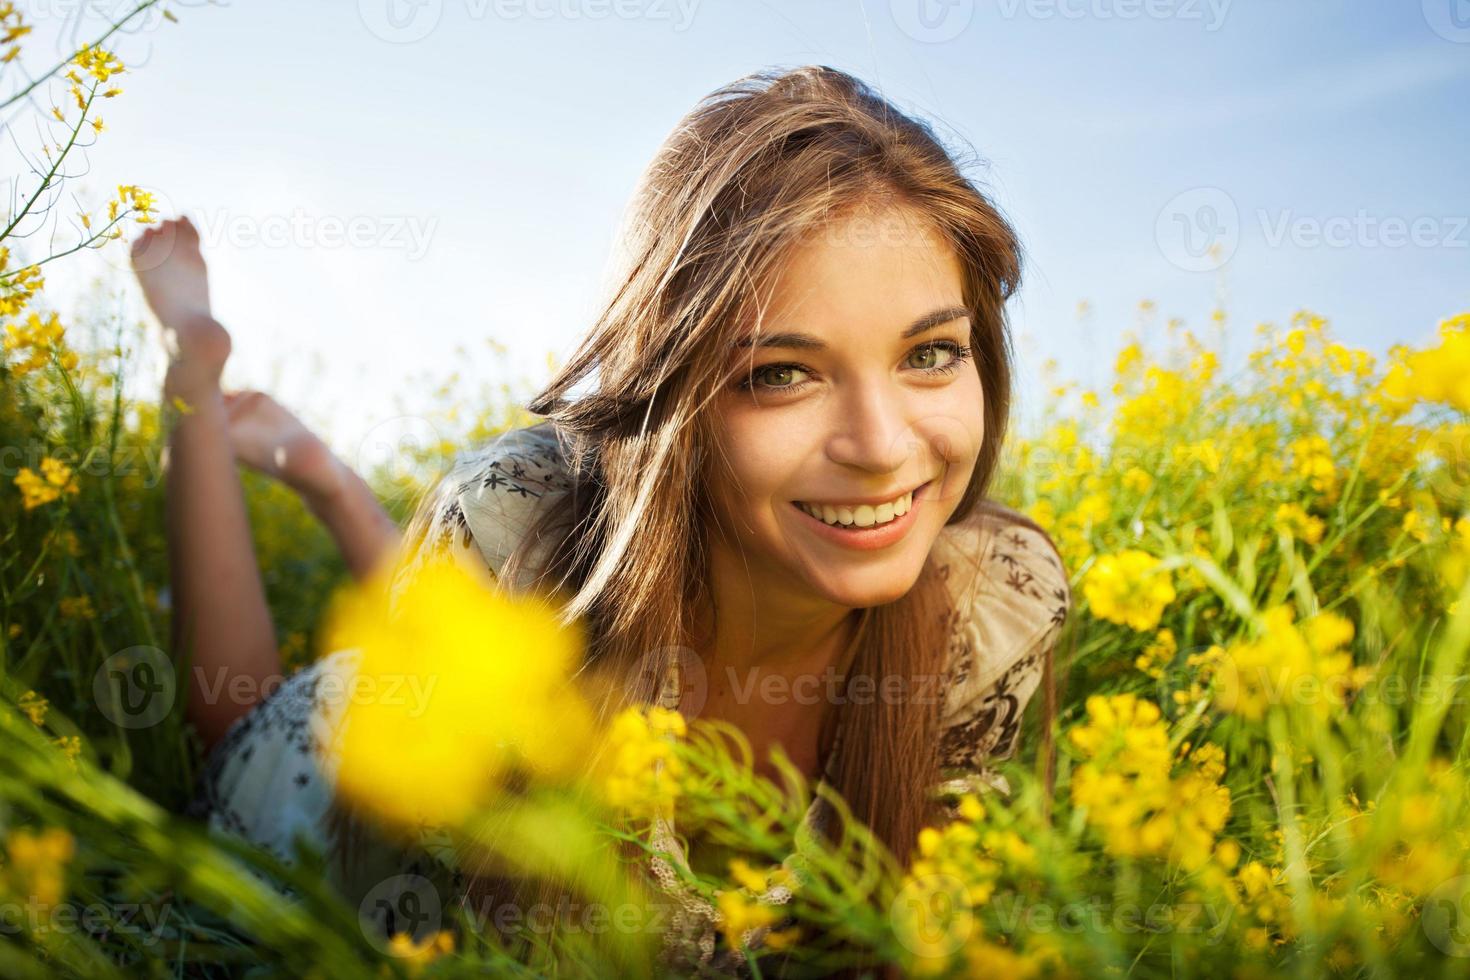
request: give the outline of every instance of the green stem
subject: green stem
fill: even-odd
[[[51,78],[75,58],[74,54],[61,61],[39,76],[31,83],[0,103],[0,110],[5,109],[29,95],[32,91]],[[115,23],[104,33],[87,47],[97,47],[129,21],[148,8],[157,4],[161,0],[145,0],[131,12]]]

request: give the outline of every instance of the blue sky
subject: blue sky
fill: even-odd
[[[516,370],[541,380],[547,350],[567,354],[594,314],[616,225],[640,171],[678,118],[711,89],[755,69],[821,62],[857,73],[987,163],[977,174],[1022,234],[1029,263],[1012,314],[1022,372],[1021,411],[1034,412],[1047,398],[1035,375],[1044,358],[1057,357],[1062,375],[1101,384],[1143,298],[1157,303],[1156,336],[1174,315],[1203,331],[1218,301],[1228,310],[1227,359],[1234,362],[1254,343],[1254,326],[1307,307],[1329,318],[1337,337],[1381,354],[1392,342],[1426,343],[1440,319],[1470,307],[1470,2],[1459,0],[914,0],[780,3],[725,0],[240,0],[219,4],[173,3],[179,24],[150,20],[117,47],[134,69],[104,115],[109,129],[90,152],[87,185],[100,194],[125,181],[159,190],[169,213],[189,213],[205,230],[217,314],[237,338],[228,384],[266,387],[329,433],[345,453],[389,419],[432,403],[421,376],[477,363],[453,353],[456,343],[481,350],[487,337],[509,346]],[[94,13],[78,26],[77,2],[31,5],[37,59],[99,23]],[[79,286],[80,262],[55,288]]]

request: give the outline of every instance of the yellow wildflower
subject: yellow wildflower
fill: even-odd
[[[34,725],[41,726],[44,722],[45,717],[49,704],[47,699],[33,690],[27,690],[18,701],[17,705],[29,718]]]
[[[1038,975],[1042,965],[1032,958],[1018,954],[1013,950],[982,936],[974,936],[966,943],[963,951],[966,967],[966,975],[973,977],[1003,977],[1024,980]]]
[[[89,44],[78,50],[72,61],[79,67],[88,72],[99,82],[105,82],[113,75],[123,73],[126,69],[114,54],[96,46]]]
[[[73,479],[72,470],[65,464],[51,457],[44,457],[40,465],[42,473],[38,474],[28,467],[22,467],[12,482],[21,490],[24,507],[28,510],[53,502],[65,494],[78,494],[79,488]]]
[[[763,945],[770,950],[779,952],[790,948],[800,939],[801,931],[800,926],[792,926],[785,929],[768,932],[763,939]]]
[[[6,851],[9,862],[8,872],[10,890],[45,907],[55,906],[63,898],[65,881],[65,868],[75,855],[75,842],[73,836],[63,828],[51,827],[37,833],[24,828],[18,828],[11,832],[6,842]]]
[[[731,876],[740,886],[758,894],[764,892],[768,886],[768,875],[764,872],[757,871],[746,861],[741,858],[732,858],[729,863]]]
[[[151,192],[145,191],[135,185],[118,185],[118,196],[116,201],[109,203],[109,219],[116,218],[119,206],[126,204],[135,215],[137,223],[148,223],[156,220],[155,207],[155,197]]]
[[[435,558],[390,591],[392,569],[384,567],[369,581],[335,597],[324,634],[329,649],[356,648],[360,654],[353,689],[385,692],[382,697],[349,697],[331,747],[340,757],[338,789],[390,820],[406,823],[458,823],[497,791],[501,774],[517,762],[539,777],[561,777],[573,773],[592,739],[591,709],[567,681],[582,645],[577,631],[559,627],[554,611],[537,598],[511,596],[491,588],[453,560]]]
[[[1177,652],[1177,644],[1172,630],[1166,628],[1159,630],[1154,641],[1135,659],[1134,666],[1155,679],[1162,679],[1164,675],[1164,667],[1172,662]]]
[[[1340,649],[1353,638],[1353,623],[1332,613],[1319,613],[1298,626],[1293,624],[1294,613],[1289,605],[1278,605],[1262,614],[1262,632],[1257,638],[1231,645],[1228,652],[1218,694],[1220,707],[1252,721],[1260,720],[1272,704],[1297,703],[1324,714],[1342,704],[1347,695],[1367,680],[1367,670],[1354,667],[1351,652]]]
[[[1323,493],[1329,493],[1335,488],[1336,470],[1330,445],[1324,437],[1314,435],[1294,440],[1289,447],[1292,456],[1294,473],[1307,479],[1313,490]]]
[[[59,606],[63,618],[88,619],[95,618],[96,614],[89,596],[78,596],[74,597],[63,597],[60,601]]]
[[[397,932],[389,939],[388,950],[390,955],[407,963],[410,972],[415,974],[425,965],[454,950],[454,938],[452,933],[446,930],[439,930],[434,934],[425,938],[422,943],[416,943],[408,932]]]
[[[1403,532],[1407,535],[1421,542],[1428,542],[1430,535],[1430,526],[1418,510],[1407,510],[1404,515],[1401,525]]]
[[[46,278],[41,275],[41,266],[23,266],[19,269],[10,270],[10,249],[0,245],[0,316],[14,316],[22,310],[40,288],[46,286]],[[6,328],[3,350],[10,351],[10,335],[16,329]]]
[[[73,734],[73,736],[60,736],[51,743],[61,751],[74,771],[77,767],[77,762],[80,757],[82,747],[80,737]]]
[[[720,917],[719,926],[731,948],[740,948],[744,946],[746,933],[753,929],[774,924],[780,917],[775,907],[749,898],[740,890],[722,890],[717,897],[717,906]]]
[[[1146,552],[1134,549],[1126,549],[1120,552],[1101,556],[1089,571],[1083,583],[1083,590],[1092,612],[1102,619],[1125,625],[1140,632],[1156,628],[1164,609],[1177,597],[1169,575],[1158,570],[1159,560]]]
[[[641,816],[667,811],[679,794],[679,781],[684,771],[682,762],[676,753],[674,740],[686,734],[685,720],[678,711],[657,706],[629,706],[616,716],[608,734],[610,769],[601,784],[608,803]]]
[[[1321,541],[1326,526],[1321,518],[1309,514],[1297,503],[1284,503],[1279,505],[1275,513],[1275,527],[1313,545]]]
[[[1073,773],[1072,803],[1086,809],[1088,823],[1101,834],[1106,851],[1120,857],[1157,856],[1194,870],[1207,862],[1214,852],[1215,836],[1223,827],[1230,810],[1230,791],[1218,783],[1225,773],[1220,750],[1204,746],[1189,759],[1194,765],[1177,779],[1171,777],[1172,762],[1168,747],[1168,735],[1157,705],[1128,693],[1107,697],[1095,694],[1087,699],[1088,722],[1070,729],[1068,739],[1086,759]]]
[[[1122,476],[1121,481],[1123,486],[1127,489],[1142,493],[1147,492],[1153,485],[1153,478],[1148,472],[1137,466],[1132,466]]]
[[[14,352],[25,356],[9,363],[10,370],[18,375],[24,375],[44,367],[53,354],[58,355],[65,353],[64,340],[64,329],[56,313],[52,312],[45,319],[33,311],[27,317],[24,323],[12,323],[7,326],[5,336],[0,343],[7,354]],[[35,286],[39,289],[40,283],[37,279]],[[16,293],[16,303],[21,301]]]
[[[1094,493],[1086,496],[1079,501],[1075,509],[1076,517],[1085,523],[1096,525],[1106,521],[1111,512],[1111,508],[1108,498],[1102,494]]]
[[[1470,312],[1441,322],[1439,327],[1440,343],[1436,347],[1409,354],[1391,368],[1384,381],[1384,392],[1389,399],[1403,403],[1418,401],[1446,403],[1464,412],[1470,412]]]
[[[1055,526],[1056,520],[1055,509],[1051,502],[1043,499],[1037,501],[1027,508],[1025,513],[1034,520],[1045,530],[1049,532]]]

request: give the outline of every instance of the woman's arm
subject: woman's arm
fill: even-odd
[[[328,487],[303,490],[302,495],[309,509],[331,533],[352,575],[359,580],[365,579],[380,562],[386,559],[400,543],[401,534],[397,525],[382,507],[373,491],[357,473],[333,457],[339,469],[338,478]]]
[[[235,460],[282,482],[295,491],[330,532],[352,575],[361,580],[400,542],[400,530],[365,481],[327,447],[323,441],[287,409],[263,392],[247,390],[223,393],[229,418],[229,436]]]

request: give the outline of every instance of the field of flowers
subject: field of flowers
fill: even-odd
[[[915,855],[883,855],[856,824],[842,845],[799,839],[807,786],[754,779],[734,732],[650,708],[599,725],[566,682],[580,639],[556,630],[546,608],[492,592],[450,567],[429,566],[387,615],[383,580],[348,590],[342,561],[295,495],[243,471],[260,564],[288,666],[349,644],[361,648],[363,677],[415,670],[448,679],[423,713],[354,700],[342,744],[342,791],[405,833],[424,819],[467,832],[493,823],[496,854],[532,874],[562,874],[606,908],[639,908],[651,900],[617,869],[608,840],[641,842],[650,816],[669,807],[737,853],[724,876],[690,882],[717,905],[732,946],[756,926],[781,926],[746,956],[751,974],[819,975],[856,949],[911,974],[930,976],[1458,976],[1470,974],[1470,794],[1465,660],[1470,626],[1470,313],[1448,317],[1424,349],[1393,348],[1385,360],[1335,342],[1324,317],[1298,311],[1285,326],[1261,325],[1246,369],[1223,375],[1217,355],[1228,317],[1220,310],[1201,336],[1174,321],[1157,351],[1126,341],[1107,391],[1056,384],[1048,418],[1012,442],[995,496],[1026,511],[1051,532],[1067,561],[1078,603],[1059,645],[1058,765],[1048,778],[1032,711],[1018,757],[1001,765],[1013,792],[966,798],[958,822],[925,830]],[[515,944],[446,907],[387,938],[326,885],[314,855],[289,868],[180,816],[201,763],[171,668],[162,471],[168,429],[189,406],[161,406],[136,369],[147,331],[98,307],[58,311],[45,296],[46,266],[84,248],[114,248],[154,217],[150,196],[133,185],[56,227],[68,165],[104,132],[98,111],[127,73],[99,40],[0,101],[8,121],[44,112],[53,136],[0,235],[0,830],[0,975],[8,977],[647,974],[658,946],[657,928],[559,928]],[[400,519],[459,447],[519,421],[506,383],[466,420],[446,403],[442,430],[456,436],[370,478]],[[534,638],[547,655],[492,663],[463,657],[463,635]],[[29,29],[12,4],[0,2],[0,60],[15,61]],[[609,761],[583,784],[576,761],[600,746]],[[793,894],[779,909],[756,898],[775,882]],[[139,712],[139,692],[167,695]],[[798,843],[805,860],[780,865]],[[268,878],[293,889],[283,902]]]

